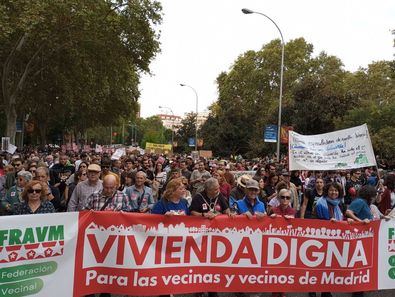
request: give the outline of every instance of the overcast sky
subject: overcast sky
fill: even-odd
[[[303,37],[314,46],[314,56],[323,51],[341,59],[346,70],[354,71],[361,67],[366,67],[371,62],[381,60],[392,60],[394,54],[392,29],[395,29],[395,1],[389,0],[246,0],[161,0],[164,14],[161,30],[161,52],[151,65],[152,76],[144,76],[140,88],[141,116],[146,117],[162,112],[171,113],[166,109],[160,110],[159,105],[171,108],[175,115],[182,115],[186,112],[196,111],[195,95],[191,89],[179,86],[179,83],[186,83],[197,90],[199,101],[199,112],[204,110],[217,99],[216,78],[220,72],[228,70],[239,55],[248,50],[259,50],[263,44],[280,37],[275,25],[264,17],[256,14],[246,15],[241,12],[242,7],[266,14],[274,20],[280,28],[286,42],[292,39]]]

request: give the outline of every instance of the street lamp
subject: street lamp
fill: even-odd
[[[273,19],[272,19],[268,16],[262,13],[250,10],[251,9],[243,8],[242,11],[245,14],[253,14],[253,13],[261,15],[267,18],[268,19],[275,25],[279,32],[281,37],[282,43],[281,65],[280,78],[280,90],[279,94],[278,123],[277,144],[277,152],[276,150],[277,157],[277,161],[280,161],[280,137],[281,127],[282,105],[282,100],[283,80],[284,58],[284,53],[285,45],[282,33],[280,29]]]
[[[180,82],[180,86],[184,87],[188,87],[188,88],[192,89],[195,94],[196,100],[196,123],[195,140],[195,151],[197,151],[197,143],[198,121],[198,95],[195,89],[191,86],[181,83]]]
[[[174,151],[173,145],[174,147],[174,121],[175,117],[174,113],[170,107],[162,106],[157,106],[161,109],[166,109],[170,110],[171,114],[172,112],[173,118],[171,121],[172,138],[171,139],[172,148]]]

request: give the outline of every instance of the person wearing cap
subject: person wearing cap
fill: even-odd
[[[233,188],[230,193],[229,202],[230,207],[232,208],[236,201],[243,199],[245,195],[245,191],[246,183],[252,178],[248,175],[242,175],[237,179],[237,183],[236,187]]]
[[[83,210],[86,204],[86,200],[92,193],[97,192],[102,190],[102,181],[99,179],[101,171],[101,167],[96,164],[89,164],[87,171],[88,175],[88,179],[82,182],[78,183],[73,192],[69,201],[67,211],[79,211]]]
[[[250,219],[252,219],[254,215],[258,218],[262,218],[262,217],[266,216],[266,212],[265,207],[263,202],[258,199],[259,185],[257,181],[253,179],[249,179],[246,183],[246,193],[243,199],[236,201],[234,207],[237,211],[238,214],[242,214],[246,215]]]

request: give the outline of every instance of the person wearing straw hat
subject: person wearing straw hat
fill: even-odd
[[[252,178],[248,175],[241,175],[237,180],[237,185],[231,190],[229,200],[229,206],[232,208],[236,201],[243,199],[245,195],[245,191],[246,183]]]

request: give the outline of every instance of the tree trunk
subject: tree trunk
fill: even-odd
[[[17,115],[15,105],[11,104],[13,105],[10,105],[6,106],[5,110],[6,114],[6,121],[7,119],[6,128],[6,136],[9,137],[10,137],[10,143],[14,144],[15,146],[16,127]]]
[[[46,145],[47,143],[47,123],[43,121],[39,121],[38,125],[40,138],[40,144],[42,145]]]

